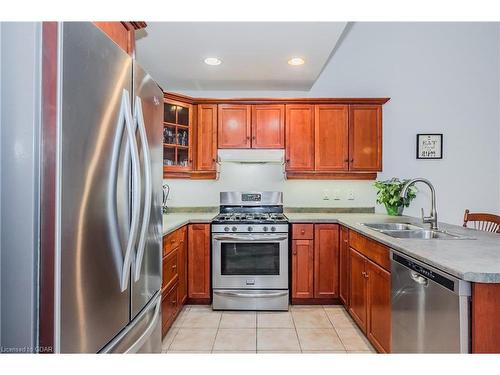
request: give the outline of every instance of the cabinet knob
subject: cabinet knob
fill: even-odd
[[[305,230],[303,229],[299,232],[303,235],[305,234]]]
[[[173,240],[172,238],[170,241],[171,244],[174,244],[175,242],[174,238]]]
[[[354,161],[353,157],[352,159],[351,157],[350,162],[353,163]]]
[[[345,164],[346,163],[350,162],[349,161],[348,157],[347,159],[344,159]]]
[[[172,265],[172,270],[175,270],[177,267],[177,265]]]

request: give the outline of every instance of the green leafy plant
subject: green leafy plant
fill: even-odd
[[[405,184],[409,181],[408,179],[400,180],[397,178],[393,178],[385,181],[376,181],[374,184],[377,190],[377,203],[384,204],[389,215],[401,215],[403,207],[408,207],[411,201],[416,197],[417,189],[415,186],[411,186],[408,190],[405,198],[401,198],[400,194]]]

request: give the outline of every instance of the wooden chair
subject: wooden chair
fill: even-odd
[[[492,214],[484,213],[472,213],[466,208],[464,216],[464,222],[463,227],[468,227],[468,222],[472,222],[472,228],[478,230],[496,233],[500,233],[500,216]]]

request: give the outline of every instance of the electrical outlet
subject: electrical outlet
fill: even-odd
[[[349,191],[348,194],[348,198],[346,199],[351,200],[355,200],[355,196],[353,191]]]
[[[337,200],[335,201],[341,200],[341,190],[339,189],[334,189],[333,192],[333,200]]]
[[[323,192],[323,200],[330,200],[329,191],[329,189],[324,189]]]

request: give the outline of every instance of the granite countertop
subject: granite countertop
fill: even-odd
[[[210,223],[217,214],[217,212],[176,212],[174,213],[163,214],[163,236],[164,236],[185,225],[189,223]]]
[[[289,213],[285,213],[291,223],[339,223],[366,236],[384,244],[391,248],[459,278],[471,282],[500,283],[500,235],[478,231],[444,223],[440,223],[440,229],[453,233],[475,238],[473,239],[428,240],[406,239],[399,239],[388,236],[360,224],[362,223],[399,222],[413,223],[427,229],[427,224],[422,224],[420,219],[405,216],[395,217],[382,214],[342,213],[311,213],[307,212],[295,213]],[[177,212],[163,215],[163,235],[167,234],[188,223],[208,223],[216,216],[217,212]]]
[[[380,214],[347,214],[305,213],[287,213],[290,223],[324,222],[339,223],[402,253],[442,270],[465,281],[489,283],[500,283],[500,235],[478,231],[444,223],[439,223],[439,228],[448,232],[474,238],[474,239],[421,240],[415,239],[397,239],[381,233],[360,224],[362,223],[399,222],[413,223],[424,228],[429,226],[422,223],[420,219],[406,216],[396,217]]]

